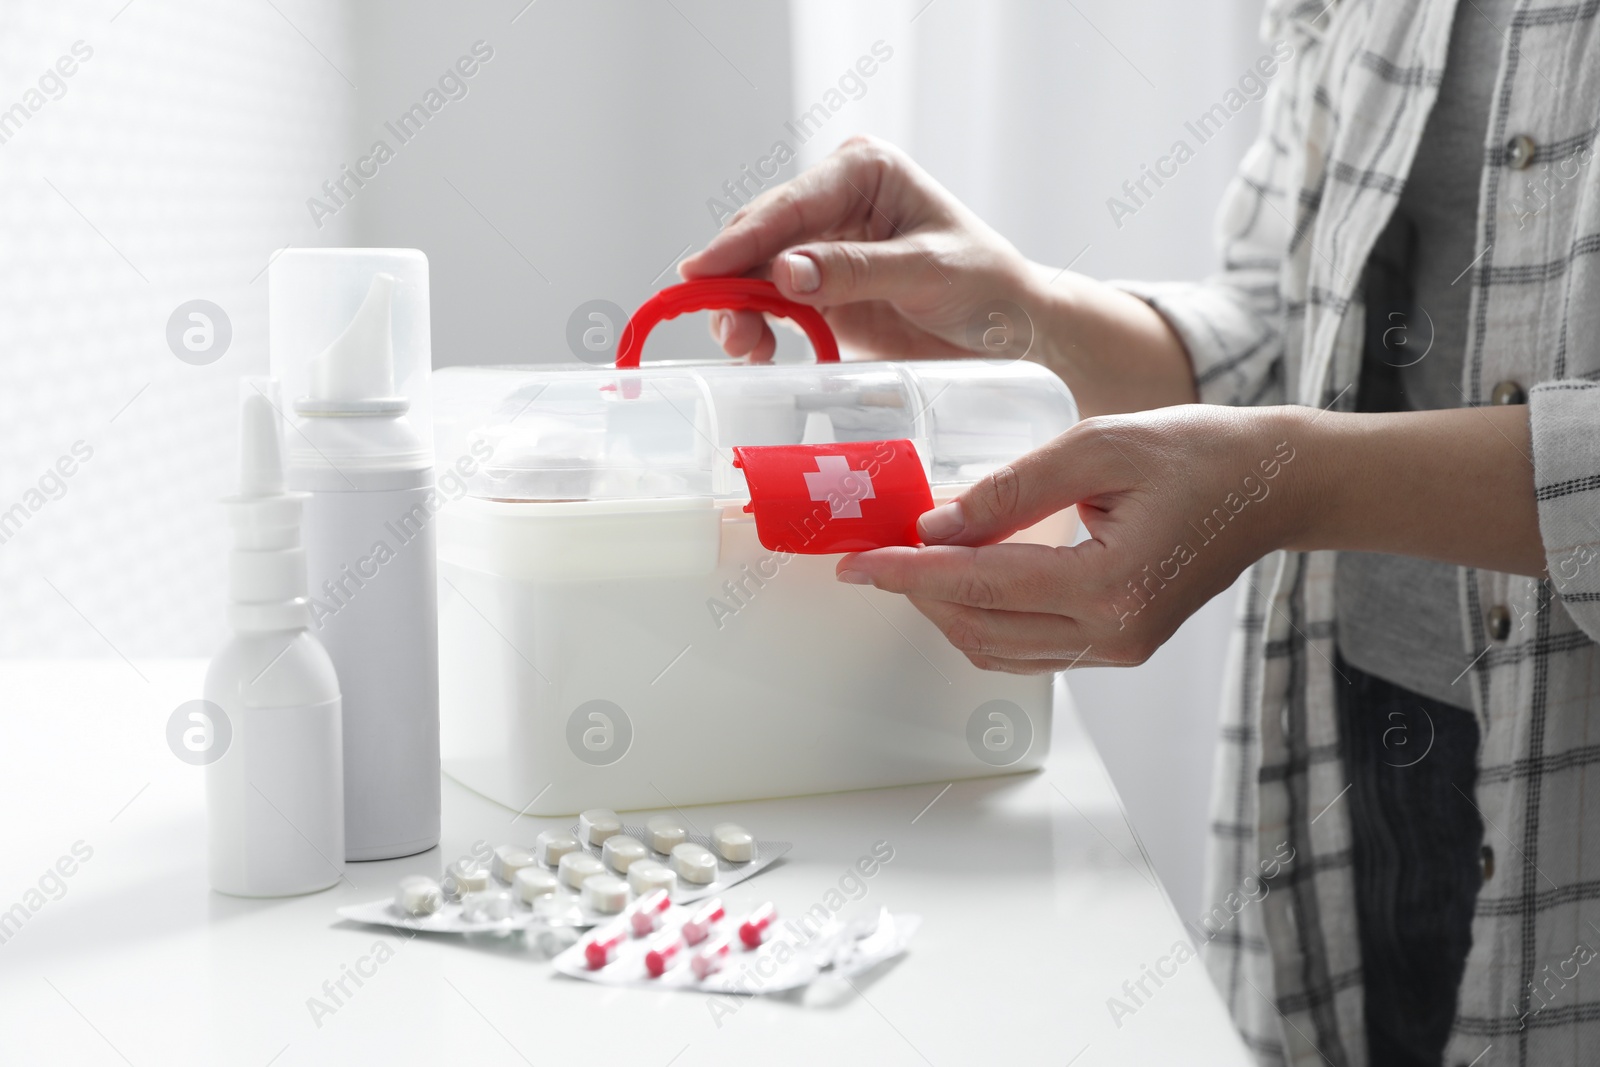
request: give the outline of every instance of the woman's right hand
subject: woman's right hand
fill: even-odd
[[[983,306],[1000,299],[1025,307],[1034,268],[1010,243],[980,220],[899,149],[873,138],[853,137],[819,165],[762,194],[738,211],[706,247],[681,261],[681,277],[753,276],[770,278],[786,298],[819,308],[843,344],[877,358],[958,357],[984,353],[968,334],[984,337]],[[776,340],[761,312],[717,311],[710,318],[711,332],[729,355],[769,360]]]

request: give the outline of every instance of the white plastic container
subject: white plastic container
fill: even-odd
[[[230,559],[229,621],[235,635],[209,665],[204,697],[222,710],[231,734],[227,747],[207,768],[209,879],[214,890],[238,896],[267,897],[308,893],[336,884],[344,869],[344,809],[340,690],[332,662],[322,646],[306,632],[305,555],[298,536],[303,495],[286,492],[278,432],[277,402],[267,381],[247,379],[241,414],[241,481],[239,495],[226,501],[237,541]]]
[[[780,556],[758,543],[742,473],[731,465],[732,445],[911,439],[924,462],[937,503],[947,500],[985,473],[1064,432],[1077,417],[1071,397],[1058,378],[1034,364],[933,361],[768,365],[651,363],[639,370],[451,368],[434,375],[440,469],[453,456],[491,454],[440,518],[442,735],[445,773],[511,808],[549,816],[599,806],[627,810],[933,781],[1037,768],[1049,748],[1051,679],[978,671],[904,598],[835,581],[836,556]],[[1069,541],[1074,517],[1067,511],[1018,537],[1053,544]]]
[[[269,269],[270,346],[273,370],[282,376],[294,424],[289,438],[291,487],[308,494],[305,523],[313,632],[326,647],[337,669],[344,698],[346,858],[371,861],[417,853],[438,843],[440,820],[435,542],[436,497],[428,424],[427,389],[430,359],[427,259],[415,250],[293,249],[280,253]]]

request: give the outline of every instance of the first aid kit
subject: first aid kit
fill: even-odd
[[[915,517],[1072,426],[1077,409],[1058,376],[1019,360],[842,361],[823,316],[754,279],[714,279],[671,287],[651,298],[619,333],[615,366],[452,367],[434,374],[442,756],[446,774],[517,811],[541,815],[568,815],[589,808],[656,808],[936,781],[1037,768],[1050,746],[1051,679],[980,671],[903,597],[836,581],[837,552],[916,542]],[[640,362],[644,341],[656,323],[692,311],[734,307],[792,318],[812,340],[816,363]],[[1012,538],[1057,546],[1070,540],[1075,515],[1067,510]]]

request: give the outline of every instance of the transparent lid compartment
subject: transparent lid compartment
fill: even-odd
[[[930,484],[936,487],[970,484],[1005,463],[1046,444],[1077,421],[1076,403],[1058,376],[1036,364],[1019,361],[1000,364],[971,360],[950,360],[902,365],[917,381],[925,409],[923,430],[927,443],[917,442],[928,467]]]
[[[818,444],[904,438],[914,441],[934,486],[964,484],[1059,434],[1076,418],[1071,399],[1057,377],[1032,364],[993,365],[976,361],[910,363],[867,362],[756,366],[722,363],[649,364],[638,370],[572,368],[449,368],[435,374],[436,441],[440,468],[457,467],[473,496],[516,501],[641,499],[690,496],[742,499],[748,497],[742,474],[731,462],[734,445]],[[468,475],[458,461],[471,456]]]

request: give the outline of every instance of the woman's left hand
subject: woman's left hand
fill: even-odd
[[[1079,665],[1134,665],[1144,662],[1194,611],[1230,585],[1252,562],[1298,538],[1302,502],[1314,494],[1308,462],[1296,463],[1295,438],[1314,413],[1302,408],[1229,409],[1203,404],[1084,420],[1049,444],[982,479],[955,501],[922,515],[918,528],[926,547],[881,549],[844,556],[836,567],[839,579],[904,594],[978,667],[1015,673],[1044,673]],[[1075,503],[1090,539],[1069,547],[997,542]]]

